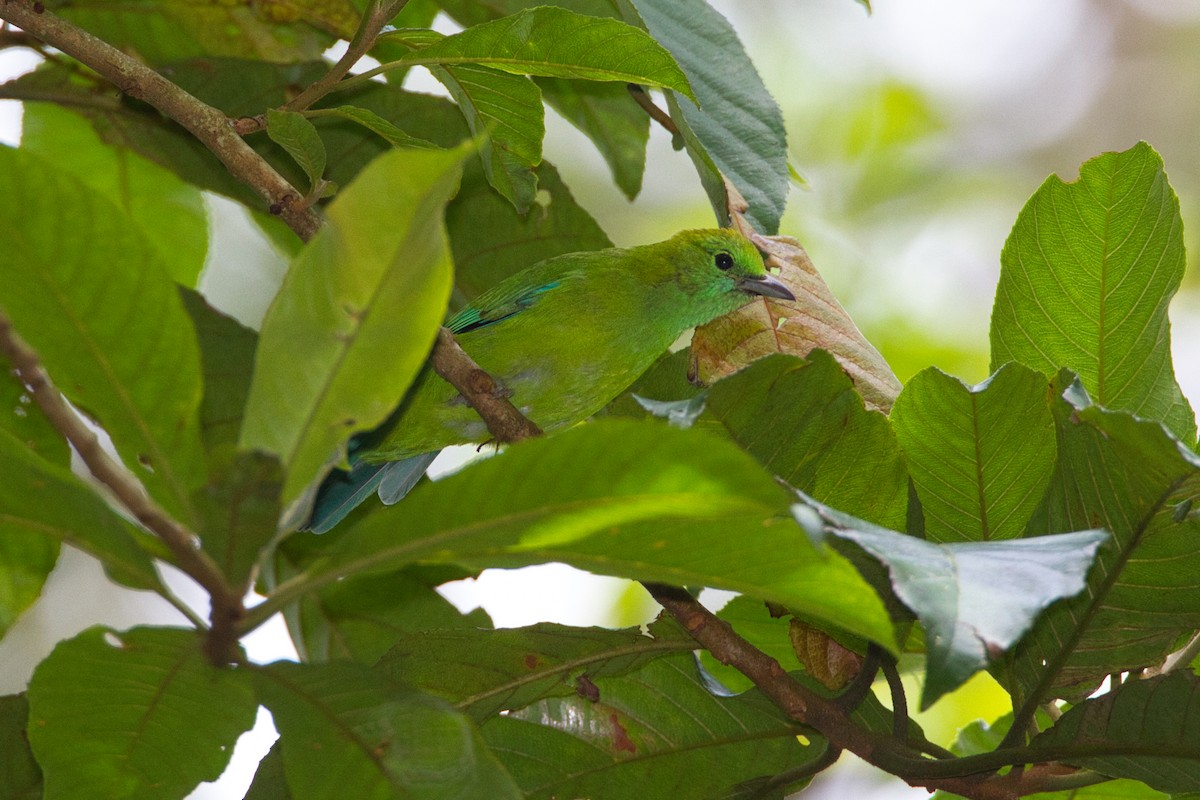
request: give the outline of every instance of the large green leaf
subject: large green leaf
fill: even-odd
[[[257,334],[211,307],[199,293],[183,289],[180,296],[195,328],[200,350],[204,392],[199,412],[201,436],[205,446],[211,451],[223,445],[235,445],[241,425],[252,374]]]
[[[771,355],[712,386],[702,420],[716,420],[746,450],[757,457],[772,473],[830,506],[855,510],[856,516],[897,530],[905,527],[908,499],[908,476],[895,435],[881,412],[867,410],[850,379],[834,358],[824,351],[813,351],[807,361],[784,355]]]
[[[136,52],[141,59],[156,64],[197,56],[225,56],[284,63],[316,59],[333,42],[332,38],[295,17],[321,23],[335,19],[352,33],[357,14],[349,0],[321,0],[320,4],[305,2],[290,2],[291,12],[275,18],[266,5],[251,5],[185,0],[127,0],[118,4],[107,0],[52,0],[46,4],[69,20],[114,46]],[[324,14],[312,13],[311,6],[323,6]]]
[[[620,18],[611,0],[484,0],[440,0],[439,5],[444,11],[465,27],[473,26],[478,24],[514,14],[527,9],[539,6],[556,6],[581,14],[599,17]]]
[[[1098,548],[1108,535],[1103,531],[1091,530],[1007,541],[937,544],[876,526],[812,502],[794,507],[798,521],[859,546],[888,567],[894,593],[918,616],[926,632],[927,669],[920,707],[927,708],[943,694],[960,686],[974,673],[986,667],[993,653],[1010,649],[1051,603],[1080,593]]]
[[[1083,702],[1068,710],[1051,728],[1034,739],[1030,746],[1036,751],[1048,750],[1054,759],[1087,768],[1115,778],[1133,778],[1166,793],[1200,792],[1200,682],[1194,674],[1183,671],[1143,681],[1133,677],[1111,691]]]
[[[630,95],[626,85],[551,78],[543,78],[536,81],[549,105],[591,140],[607,163],[617,185],[631,201],[640,192],[646,161],[646,148],[649,137],[650,118]]]
[[[0,240],[6,241],[4,269],[0,270],[0,304],[19,332],[39,354],[58,387],[78,407],[99,421],[110,435],[124,462],[157,500],[188,523],[192,521],[190,493],[203,479],[204,469],[197,414],[202,392],[198,350],[192,326],[156,249],[127,215],[104,196],[34,155],[0,147]]]
[[[26,386],[19,380],[7,359],[0,355],[0,429],[12,434],[26,448],[52,463],[66,465],[70,458],[70,450],[65,440],[34,404]]]
[[[1177,198],[1168,182],[1159,155],[1143,142],[1124,152],[1103,154],[1083,164],[1078,181],[1069,184],[1052,175],[1023,208],[1001,254],[1002,271],[991,319],[992,370],[1009,361],[1019,361],[1049,375],[1064,367],[1076,372],[1097,403],[1160,421],[1189,445],[1196,439],[1195,418],[1176,382],[1171,360],[1167,306],[1182,280],[1185,264],[1182,227]]]
[[[512,445],[506,452],[414,492],[400,505],[378,511],[349,528],[295,588],[315,587],[343,576],[393,569],[420,560],[506,568],[558,560],[597,573],[680,584],[726,588],[784,604],[891,647],[894,635],[882,604],[850,564],[831,551],[815,548],[787,515],[788,496],[752,458],[733,445],[699,431],[676,430],[654,422],[612,421],[596,422],[555,436]]]
[[[196,493],[195,504],[200,513],[201,524],[198,529],[203,549],[213,558],[227,581],[242,593],[249,589],[249,581],[255,573],[258,560],[273,539],[280,514],[279,501],[281,478],[279,461],[272,456],[259,452],[236,451],[231,447],[225,447],[210,455],[213,472],[205,486]]]
[[[151,798],[169,800],[186,796],[199,782],[215,780],[225,768],[237,737],[253,725],[257,706],[248,676],[241,670],[213,668],[204,658],[201,638],[195,631],[161,628],[135,628],[121,633],[96,626],[61,644],[37,668],[29,685],[30,742],[45,775],[45,800],[73,800],[80,797]]]
[[[340,800],[344,798],[403,798],[449,800],[501,800],[522,797],[513,782],[479,739],[467,718],[453,710],[445,701],[395,685],[380,675],[354,663],[301,664],[277,662],[255,671],[255,684],[279,731],[283,763],[292,799],[299,800]]]
[[[483,735],[530,799],[601,797],[607,798],[668,797],[678,800],[696,800],[732,796],[738,788],[796,770],[825,754],[825,742],[809,734],[811,744],[801,745],[796,736],[802,731],[755,690],[735,697],[717,697],[707,689],[691,654],[679,654],[654,660],[632,674],[595,678],[590,690],[568,697],[547,699],[519,713],[495,717],[481,727]]]
[[[24,695],[10,695],[0,697],[0,793],[8,800],[43,800],[42,774],[29,745],[27,734],[28,703]]]
[[[544,623],[525,628],[491,631],[469,630],[431,630],[406,637],[379,660],[376,668],[393,679],[443,697],[480,722],[502,711],[518,710],[549,696],[561,697],[587,691],[597,678],[628,673],[659,657],[694,650],[697,643],[671,622],[652,625],[649,637],[637,629],[611,630]]]
[[[30,103],[25,106],[22,121],[22,148],[45,158],[120,205],[140,231],[156,248],[160,259],[173,279],[182,285],[194,286],[204,264],[207,250],[207,219],[200,191],[163,168],[133,153],[124,152],[101,141],[87,119],[52,103]]]
[[[326,225],[296,259],[263,323],[241,439],[242,445],[278,454],[285,466],[284,503],[294,501],[354,432],[372,428],[382,422],[398,402],[424,361],[443,316],[452,281],[448,247],[441,211],[456,187],[464,151],[396,150],[379,158],[330,205]]]
[[[449,66],[468,64],[483,65],[520,75],[648,84],[674,90],[694,99],[687,78],[669,51],[643,31],[615,19],[589,16],[552,6],[542,6],[527,9],[497,20],[476,25],[454,35],[446,37],[404,58],[403,63]],[[408,36],[407,32],[398,32],[396,36]]]
[[[1053,405],[1058,441],[1058,462],[1044,503],[1030,523],[1029,533],[1056,532],[1086,527],[1104,527],[1113,538],[1101,548],[1084,593],[1050,609],[1021,644],[1013,658],[1011,689],[1026,712],[1049,697],[1086,697],[1106,675],[1156,664],[1186,636],[1200,627],[1200,594],[1196,590],[1196,575],[1200,573],[1200,523],[1191,505],[1200,492],[1200,457],[1171,437],[1160,424],[1094,405],[1076,383]],[[1071,375],[1059,377],[1055,390],[1062,392]]]
[[[535,209],[524,215],[518,214],[512,205],[492,190],[479,169],[469,166],[465,169],[461,190],[447,208],[446,223],[454,255],[456,287],[469,300],[511,275],[547,258],[566,253],[610,247],[612,243],[590,214],[578,205],[552,165],[544,161],[536,170],[540,198]]]
[[[65,467],[41,459],[4,431],[0,430],[0,541],[6,543],[3,563],[12,580],[25,571],[44,575],[53,565],[59,542],[65,542],[96,557],[114,580],[134,588],[153,589],[161,585],[151,560],[135,541],[133,529]]]
[[[898,399],[890,416],[923,509],[926,538],[941,542],[1011,539],[1021,535],[1044,493],[1054,467],[1056,448],[1053,421],[1047,402],[1047,378],[1019,364],[1008,364],[982,384],[971,387],[932,367],[911,378]]]
[[[675,56],[695,91],[696,105],[678,101],[668,92],[672,117],[681,132],[719,220],[728,221],[726,192],[722,175],[727,177],[749,203],[748,216],[760,233],[775,234],[788,196],[788,174],[786,134],[781,111],[767,89],[730,23],[704,0],[618,0],[627,21],[640,23]]]

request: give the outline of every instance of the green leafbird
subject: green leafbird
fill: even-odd
[[[597,412],[635,381],[683,332],[744,306],[758,295],[793,300],[792,292],[766,273],[760,253],[747,239],[729,229],[684,231],[664,242],[644,246],[568,254],[542,261],[502,281],[452,317],[446,324],[466,352],[504,387],[514,406],[545,431],[572,425]],[[308,529],[319,533],[330,529],[375,490],[385,503],[396,502],[410,490],[442,447],[487,440],[487,426],[455,389],[426,366],[386,424],[350,442],[351,471],[334,471],[319,490]]]

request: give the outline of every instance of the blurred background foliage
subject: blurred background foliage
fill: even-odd
[[[1005,238],[1025,201],[1051,172],[1071,181],[1082,162],[1106,150],[1124,150],[1143,138],[1160,152],[1181,203],[1187,245],[1194,251],[1200,218],[1200,2],[1192,0],[1002,0],[875,0],[871,16],[850,0],[709,0],[736,28],[785,115],[794,180],[781,233],[799,238],[836,295],[903,381],[930,364],[972,383],[987,377],[988,323]],[[711,225],[710,208],[687,155],[672,150],[668,133],[653,127],[643,192],[628,202],[589,141],[550,111],[545,151],[575,195],[619,246],[659,240],[682,228]],[[549,618],[574,624],[637,625],[658,610],[640,587],[611,579],[582,580],[578,573],[552,566],[519,573],[492,571],[453,593],[460,604],[485,603],[498,625],[518,625]],[[23,618],[0,650],[0,671],[18,684],[55,641],[97,621],[169,621],[170,611],[136,609],[130,598],[74,557],[66,559],[75,576],[50,581],[49,596]],[[214,302],[249,323],[257,323],[282,275],[286,258],[229,201],[208,197],[214,227],[201,286]],[[947,744],[962,724],[1002,714],[1004,696],[986,676],[977,676],[966,688],[939,703],[920,719],[931,739]],[[1176,374],[1186,395],[1200,399],[1200,280],[1192,271],[1172,307]],[[922,795],[878,773],[841,769],[821,777],[810,796]],[[27,50],[3,49],[0,53],[0,81],[30,69],[37,61]],[[15,142],[20,136],[20,106],[0,101],[0,141]],[[410,88],[436,92],[436,83],[417,68],[407,79]],[[253,656],[279,658],[278,644],[250,642]],[[195,797],[241,797],[232,787],[207,786]],[[70,592],[73,602],[54,597],[53,589]]]

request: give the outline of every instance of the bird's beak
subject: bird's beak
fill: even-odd
[[[786,300],[792,301],[796,299],[793,293],[782,283],[773,277],[766,275],[760,278],[744,278],[738,282],[738,288],[749,293]]]

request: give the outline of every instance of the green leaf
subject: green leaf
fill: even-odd
[[[211,307],[199,293],[182,289],[181,298],[195,328],[200,350],[204,392],[199,414],[201,438],[208,451],[236,443],[249,390],[258,335]]]
[[[823,526],[828,534],[856,544],[887,566],[895,594],[919,617],[926,631],[927,669],[921,704],[922,711],[987,665],[994,652],[1010,649],[1051,603],[1080,593],[1098,548],[1108,537],[1104,531],[1092,530],[1008,541],[935,544],[867,523],[820,505],[796,506],[797,519],[808,526]]]
[[[52,103],[29,103],[24,106],[22,149],[41,156],[121,206],[138,229],[154,246],[160,259],[173,279],[181,285],[194,286],[204,264],[208,245],[207,217],[200,191],[163,168],[133,153],[125,152],[102,141],[85,117]]]
[[[377,134],[392,146],[412,148],[437,148],[434,144],[418,137],[412,136],[371,110],[347,105],[326,109],[307,112],[310,117],[338,117],[349,120]]]
[[[508,16],[533,7],[551,5],[589,16],[619,18],[610,0],[529,0],[489,0],[482,2],[475,0],[440,0],[440,8],[465,27],[471,26]]]
[[[1091,769],[1114,778],[1128,778],[1141,781],[1157,790],[1170,793],[1200,792],[1200,678],[1185,672],[1143,680],[1132,677],[1123,684],[1104,694],[1078,704],[1066,711],[1053,727],[1036,737],[1030,744],[1035,751],[1052,753],[1055,760]]]
[[[44,583],[57,561],[59,553],[59,542],[50,537],[30,537],[27,526],[29,519],[16,520],[9,513],[0,513],[0,563],[5,566],[0,572],[0,638],[4,635],[21,614],[31,606],[40,596]]]
[[[1014,539],[1022,534],[1035,508],[1041,501],[1054,468],[1056,449],[1053,421],[1047,402],[1048,387],[1046,377],[1018,364],[1007,364],[982,384],[971,387],[932,367],[908,381],[890,416],[924,512],[926,537],[938,542]]]
[[[518,713],[493,718],[480,728],[485,739],[503,761],[529,799],[592,797],[600,798],[669,797],[678,800],[701,800],[728,796],[741,786],[799,769],[825,754],[826,742],[808,733],[817,742],[803,747],[796,737],[802,730],[755,690],[735,697],[717,697],[708,691],[690,654],[679,654],[654,660],[633,674],[596,678],[591,698],[580,696],[548,699]]]
[[[16,376],[9,361],[0,353],[0,429],[8,432],[29,450],[51,463],[62,465],[69,464],[70,450],[65,440],[35,405],[26,387]]]
[[[1161,421],[1188,445],[1196,439],[1194,415],[1176,382],[1171,361],[1167,306],[1182,280],[1185,264],[1182,227],[1177,198],[1168,182],[1159,155],[1143,142],[1124,152],[1103,154],[1083,164],[1078,181],[1069,184],[1052,175],[1023,208],[1004,248],[991,329],[992,370],[1008,361],[1018,361],[1049,375],[1064,367],[1076,372],[1097,404]]]
[[[736,632],[758,649],[775,659],[786,673],[802,669],[802,665],[798,659],[789,639],[789,615],[777,616],[771,613],[767,605],[759,600],[744,596],[734,598],[716,614],[719,618],[733,627]],[[707,651],[701,651],[699,657],[704,669],[730,691],[738,693],[751,689],[754,684],[734,667],[722,663]]]
[[[0,697],[0,792],[6,800],[43,800],[42,772],[32,753],[26,733],[28,712],[28,704],[24,694]]]
[[[558,624],[544,623],[524,628],[489,631],[469,630],[430,630],[406,637],[380,659],[375,668],[394,680],[443,697],[480,723],[502,711],[518,710],[549,696],[562,697],[586,692],[596,679],[629,673],[660,657],[694,650],[696,642],[671,623],[653,625],[648,637],[638,629],[610,630],[598,628],[575,628]]]
[[[41,459],[4,431],[0,431],[0,542],[6,542],[3,564],[15,574],[25,570],[44,575],[53,565],[60,542],[65,542],[94,556],[103,563],[108,574],[113,580],[133,588],[157,590],[161,585],[153,563],[135,541],[133,528],[113,512],[97,495],[66,468]]]
[[[453,67],[431,66],[430,71],[445,87],[460,109],[472,134],[479,142],[479,154],[488,180],[495,189],[508,199],[519,213],[526,214],[535,198],[537,184],[533,169],[541,162],[544,131],[544,111],[539,90],[530,80],[522,76],[509,75],[487,67],[467,64]]]
[[[326,164],[326,152],[322,141],[314,126],[302,114],[270,108],[267,112],[267,133],[271,140],[282,146],[304,171],[313,190],[317,188],[322,180]]]
[[[293,796],[289,790],[286,779],[280,742],[277,740],[268,753],[260,762],[255,773],[254,779],[243,800],[293,800]]]
[[[317,59],[333,42],[333,38],[296,19],[299,12],[278,20],[258,6],[184,0],[128,0],[119,4],[106,0],[52,0],[45,5],[73,23],[120,49],[136,52],[142,60],[154,65],[196,56],[224,56],[283,63]],[[347,0],[322,0],[324,6],[349,8],[354,20],[357,16]],[[301,11],[299,4],[292,3],[295,12]]]
[[[441,322],[451,284],[449,252],[441,218],[444,205],[456,187],[463,151],[395,150],[378,159],[328,207],[327,224],[297,257],[264,321],[240,444],[278,454],[285,467],[283,503],[289,505],[332,459],[353,432],[374,428],[392,411],[422,365]]]
[[[257,706],[248,677],[242,670],[213,668],[204,657],[200,635],[190,630],[139,627],[123,632],[94,626],[70,640],[59,643],[50,656],[38,666],[29,685],[30,741],[45,776],[46,800],[86,797],[183,798],[200,782],[215,780],[225,767],[238,736],[253,725]]]
[[[421,49],[402,61],[412,64],[451,66],[460,65],[483,65],[519,75],[638,83],[672,89],[694,99],[688,80],[670,53],[643,31],[615,19],[590,16],[551,6],[541,6],[527,9],[501,19],[476,25]],[[401,31],[397,36],[409,35]]]
[[[389,573],[364,577],[352,581],[338,582],[303,600],[296,619],[288,621],[294,640],[307,661],[326,661],[345,657],[370,666],[399,641],[409,638],[413,633],[433,629],[449,630],[458,628],[487,629],[492,627],[488,614],[480,608],[463,615],[437,591],[417,569],[404,569]],[[424,688],[408,677],[399,681],[415,688]]]
[[[607,163],[617,185],[631,201],[640,193],[646,161],[646,148],[649,137],[650,119],[643,109],[631,98],[625,85],[550,78],[543,78],[536,81],[549,105],[591,140]]]
[[[226,447],[209,457],[215,469],[207,484],[197,492],[195,503],[200,512],[201,525],[198,531],[203,548],[215,561],[228,582],[243,592],[249,588],[249,583],[261,554],[273,540],[280,512],[279,499],[282,477],[279,463],[274,457],[261,453],[235,452],[232,447]]]
[[[39,158],[14,150],[0,147],[0,237],[6,241],[5,268],[0,271],[0,303],[18,331],[38,353],[58,388],[78,407],[100,422],[111,437],[125,464],[160,503],[187,523],[191,523],[190,493],[203,479],[204,469],[197,417],[202,392],[198,352],[194,331],[156,249],[123,211],[97,192]]]
[[[1200,595],[1195,590],[1195,575],[1200,573],[1200,520],[1192,509],[1193,499],[1200,496],[1200,457],[1171,437],[1159,423],[1093,405],[1077,383],[1064,390],[1072,375],[1059,376],[1054,391],[1064,396],[1053,405],[1058,442],[1058,463],[1044,502],[1029,525],[1029,533],[1062,531],[1085,526],[1106,528],[1113,536],[1100,552],[1083,594],[1052,608],[1022,642],[1012,659],[1012,691],[1026,710],[1052,697],[1086,697],[1109,674],[1157,664],[1187,636],[1200,627]]]
[[[544,161],[535,172],[539,189],[536,207],[527,214],[518,214],[512,205],[494,192],[477,167],[467,166],[460,191],[447,207],[446,224],[454,256],[456,286],[468,300],[515,273],[545,259],[562,254],[611,247],[611,241],[588,212],[579,206],[553,166]]]
[[[748,217],[761,233],[774,234],[778,229],[788,193],[787,143],[782,115],[729,22],[704,0],[619,0],[626,21],[639,22],[675,56],[695,91],[695,107],[667,95],[672,117],[681,132],[720,222],[728,222],[727,201],[722,175],[728,178],[749,203]]]
[[[908,474],[895,436],[882,413],[867,410],[846,373],[833,357],[823,351],[813,351],[807,361],[784,355],[771,355],[715,384],[709,392],[704,419],[719,422],[738,444],[761,461],[763,466],[792,485],[832,507],[854,509],[857,516],[887,527],[904,528],[908,501]]]
[[[344,798],[461,798],[465,800],[501,800],[521,797],[512,781],[478,737],[468,720],[440,699],[400,687],[355,663],[301,664],[277,662],[255,671],[255,684],[280,733],[280,747],[291,796],[297,800],[340,800]]]
[[[597,573],[683,585],[703,585],[743,592],[801,610],[889,647],[894,646],[890,623],[879,599],[849,564],[832,551],[816,548],[786,515],[788,497],[751,458],[735,446],[699,431],[675,430],[659,424],[604,420],[547,438],[517,443],[501,454],[426,487],[418,487],[399,507],[366,516],[332,545],[330,556],[313,566],[308,577],[312,588],[343,576],[393,569],[419,560],[507,568],[558,560]]]

